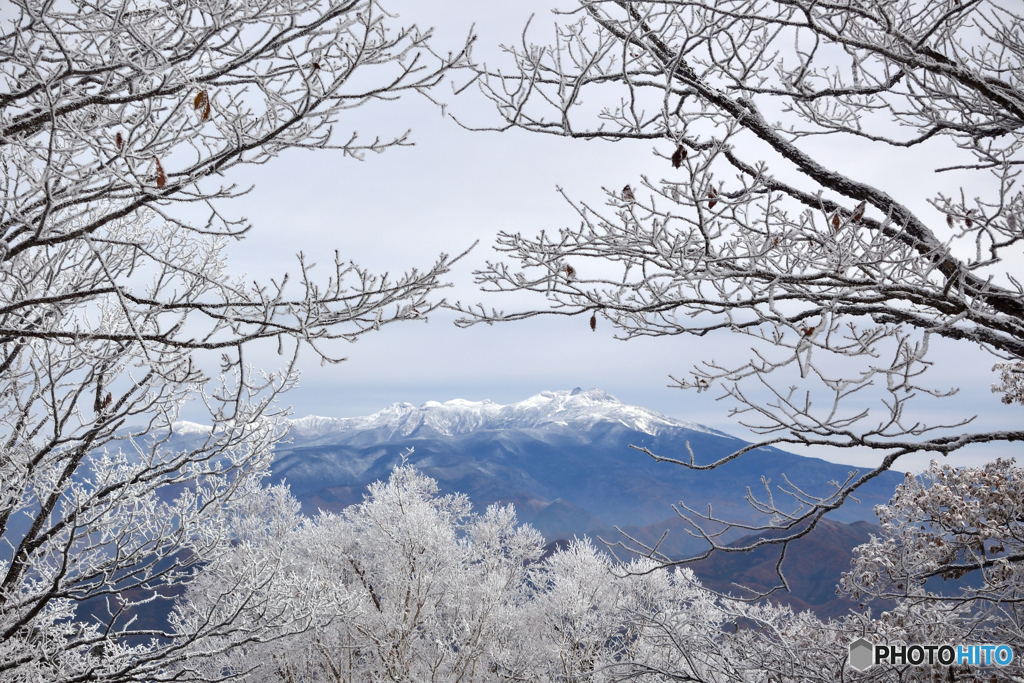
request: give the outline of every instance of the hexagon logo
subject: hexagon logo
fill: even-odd
[[[862,637],[850,643],[849,648],[849,662],[850,666],[859,671],[863,671],[873,665],[873,653],[874,647],[873,643]]]

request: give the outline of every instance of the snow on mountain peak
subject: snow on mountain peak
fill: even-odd
[[[309,440],[346,432],[354,438],[362,434],[376,441],[419,435],[449,436],[479,430],[540,428],[551,424],[586,430],[600,423],[616,423],[654,436],[668,428],[684,428],[697,431],[711,431],[697,424],[672,418],[645,408],[626,404],[600,389],[584,390],[578,387],[570,391],[544,391],[517,403],[501,405],[489,400],[475,401],[455,399],[444,402],[428,401],[419,407],[406,403],[395,403],[369,416],[350,418],[330,418],[311,416],[292,421],[292,434]]]
[[[210,426],[187,421],[174,421],[171,426],[174,433],[180,436],[190,436],[199,434],[204,435],[209,434],[211,430]]]

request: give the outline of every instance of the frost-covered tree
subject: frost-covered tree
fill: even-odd
[[[225,219],[217,203],[238,194],[223,178],[238,164],[263,163],[290,149],[332,149],[354,157],[405,143],[405,138],[364,140],[339,131],[346,109],[429,89],[463,53],[437,59],[428,48],[429,32],[401,26],[374,0],[280,0],[275,2],[15,0],[0,10],[0,584],[0,680],[160,680],[171,665],[208,651],[212,637],[255,638],[275,620],[235,627],[236,612],[219,608],[207,622],[179,622],[178,633],[134,619],[229,546],[237,510],[263,500],[259,485],[282,427],[274,398],[294,383],[296,350],[303,344],[332,361],[331,340],[350,341],[389,322],[421,318],[439,303],[429,298],[452,263],[445,255],[424,271],[413,270],[396,279],[374,275],[336,256],[315,266],[300,257],[298,277],[254,282],[227,276],[223,250],[228,240],[244,237],[250,225]],[[169,445],[185,402],[208,408],[210,429]],[[277,345],[285,360],[273,373],[251,369],[245,350],[261,340]],[[175,206],[207,208],[206,220],[186,221]],[[302,613],[284,614],[285,623],[303,627]],[[73,619],[88,600],[88,620]]]
[[[856,549],[850,572],[844,573],[838,589],[859,603],[858,610],[841,619],[823,623],[810,613],[787,615],[770,606],[754,606],[749,613],[761,627],[738,635],[751,667],[759,667],[783,680],[826,681],[841,680],[888,681],[1021,680],[1024,668],[1018,658],[1006,667],[981,667],[958,663],[952,666],[875,666],[860,674],[845,666],[849,643],[862,635],[879,644],[1008,644],[1016,649],[1024,639],[1024,616],[1020,607],[1024,592],[1022,516],[1024,501],[1024,470],[1010,461],[998,460],[981,467],[955,468],[934,463],[919,477],[908,476],[889,504],[876,507],[881,533]],[[894,607],[873,613],[879,598],[894,602]]]
[[[741,601],[704,589],[689,568],[666,569],[649,557],[622,564],[584,538],[540,558],[543,540],[530,527],[517,527],[513,509],[494,507],[476,515],[464,495],[439,496],[436,483],[407,464],[394,469],[388,481],[373,484],[362,504],[312,520],[298,516],[298,504],[280,487],[263,491],[257,504],[238,512],[236,543],[193,581],[175,613],[175,621],[193,624],[219,620],[218,611],[237,611],[236,623],[273,617],[282,638],[247,643],[244,629],[224,633],[210,645],[222,654],[202,660],[188,671],[202,680],[230,674],[265,683],[281,681],[525,681],[552,682],[699,681],[708,683],[852,680],[867,682],[985,680],[993,673],[1013,681],[1022,674],[1019,662],[1008,668],[877,666],[860,673],[848,666],[849,643],[862,636],[888,644],[1020,643],[1020,469],[1001,461],[979,469],[932,468],[924,477],[907,479],[889,505],[878,507],[882,535],[857,549],[855,564],[839,587],[864,606],[839,620],[822,621],[811,612],[795,613],[787,606]],[[978,573],[974,587],[936,592],[927,579]],[[893,599],[893,608],[872,615],[872,598]],[[1010,504],[999,504],[998,491],[1010,496]]]
[[[877,508],[882,534],[856,549],[851,571],[845,574],[840,586],[856,600],[867,601],[878,598],[896,600],[900,606],[923,604],[978,642],[1024,643],[1024,563],[1024,470],[1008,460],[999,459],[982,467],[955,468],[934,463],[919,477],[908,476],[888,505]],[[948,580],[960,580],[947,586]]]
[[[930,344],[936,337],[983,349],[1000,361],[995,389],[1006,403],[1020,402],[1024,349],[1024,289],[1014,271],[1024,244],[1024,197],[1018,183],[1024,149],[1024,19],[1017,4],[985,0],[842,0],[718,0],[714,2],[580,0],[560,17],[551,42],[507,47],[507,66],[476,69],[476,80],[508,128],[588,140],[656,141],[650,174],[606,191],[604,204],[572,202],[578,225],[531,235],[502,232],[495,248],[511,261],[490,263],[476,275],[487,292],[531,291],[547,299],[549,307],[508,313],[463,305],[463,325],[514,320],[545,314],[587,317],[592,329],[605,319],[623,337],[733,333],[751,344],[748,360],[708,359],[675,376],[679,388],[715,391],[734,402],[733,414],[768,444],[875,451],[880,465],[840,483],[823,498],[786,483],[787,496],[757,495],[752,502],[768,519],[763,527],[788,530],[771,541],[786,544],[907,453],[950,454],[970,444],[1024,440],[1021,429],[972,430],[969,415],[945,425],[915,413],[915,407],[954,391],[928,377]],[[898,160],[921,171],[901,186],[873,186],[863,168]],[[718,549],[739,552],[751,547],[727,548],[711,533],[736,527],[706,511],[682,512]],[[702,470],[743,455],[746,448],[716,462],[682,461],[681,466]]]
[[[219,671],[246,674],[254,681],[464,681],[521,679],[532,660],[527,645],[532,640],[520,608],[530,595],[529,566],[543,554],[543,539],[530,527],[517,527],[513,508],[493,506],[475,515],[465,495],[439,495],[436,483],[408,465],[396,467],[388,481],[371,485],[364,501],[338,515],[322,514],[315,520],[294,520],[287,534],[254,534],[209,568],[193,583],[176,613],[178,619],[203,622],[213,610],[223,609],[221,596],[237,585],[241,573],[250,572],[243,580],[266,587],[259,591],[283,613],[308,613],[316,627],[279,640],[236,647],[223,657],[209,661],[199,672],[215,676]]]
[[[725,626],[742,615],[747,605],[719,597],[702,587],[688,568],[671,572],[659,571],[659,564],[647,557],[619,565],[585,538],[550,556],[534,570],[535,593],[525,607],[527,631],[533,641],[532,647],[538,655],[529,679],[547,681],[580,681],[679,680],[712,681],[743,680],[744,661],[723,636]]]
[[[239,644],[228,633],[215,645],[225,653],[202,661],[192,672],[199,678],[228,674],[266,683],[281,681],[435,681],[477,681],[598,682],[682,680],[716,682],[764,680],[761,655],[775,651],[779,642],[756,631],[735,629],[740,619],[780,633],[791,623],[823,625],[808,614],[797,618],[786,608],[750,605],[716,595],[702,587],[690,570],[660,571],[658,562],[640,558],[622,566],[588,540],[577,540],[541,558],[543,538],[528,526],[517,527],[513,509],[494,506],[474,514],[465,495],[439,495],[436,483],[407,464],[394,469],[388,481],[372,485],[363,502],[337,515],[323,514],[313,521],[297,517],[286,493],[269,490],[261,523],[249,524],[232,552],[224,553],[191,584],[175,613],[175,619],[200,623],[220,609],[249,611],[230,595],[241,586],[255,586],[260,597],[255,611],[304,616],[311,627],[274,640]]]

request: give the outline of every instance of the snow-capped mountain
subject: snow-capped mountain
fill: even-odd
[[[579,431],[588,430],[599,424],[619,425],[630,430],[654,436],[673,428],[729,436],[695,423],[672,418],[643,407],[626,404],[600,389],[584,390],[577,388],[570,391],[544,391],[523,401],[507,405],[500,405],[489,400],[475,401],[456,399],[442,403],[429,401],[419,407],[406,403],[395,403],[380,411],[366,417],[338,418],[311,416],[293,420],[290,435],[297,441],[306,443],[324,440],[352,439],[368,435],[376,442],[386,442],[413,437],[450,437],[480,430],[541,429],[552,427],[566,427]]]
[[[277,446],[272,477],[287,482],[309,515],[320,509],[336,511],[360,500],[368,484],[387,477],[391,469],[412,448],[411,462],[437,481],[442,491],[466,493],[475,504],[515,503],[520,520],[530,522],[549,538],[569,538],[586,533],[612,533],[613,525],[630,526],[644,538],[648,526],[655,542],[667,527],[680,527],[672,506],[680,502],[705,511],[713,504],[715,513],[739,521],[763,521],[745,501],[748,489],[764,498],[763,477],[777,484],[788,478],[809,494],[829,495],[829,480],[845,480],[851,468],[765,446],[710,471],[697,471],[655,460],[629,446],[636,445],[673,459],[688,461],[691,448],[698,463],[711,463],[747,445],[742,440],[706,427],[625,403],[600,390],[545,391],[517,403],[502,405],[489,401],[430,401],[418,407],[399,402],[369,416],[349,418],[305,417],[292,421],[288,438]],[[833,515],[838,521],[874,521],[873,505],[886,502],[903,477],[887,472],[858,491],[861,504],[848,504]],[[683,552],[694,540],[678,528],[662,548]]]
[[[428,401],[421,406],[398,402],[365,417],[336,418],[313,416],[292,420],[287,438],[276,446],[272,480],[287,482],[308,515],[321,510],[337,511],[360,500],[370,482],[388,478],[391,468],[405,457],[438,483],[443,492],[465,492],[476,505],[515,503],[519,518],[532,524],[550,538],[566,538],[587,533],[608,533],[615,525],[631,527],[642,537],[649,526],[652,543],[667,528],[681,525],[672,507],[680,502],[705,512],[711,504],[717,516],[743,522],[764,522],[745,501],[749,490],[764,499],[763,477],[771,482],[776,500],[788,500],[773,488],[788,479],[811,495],[827,496],[833,489],[827,482],[845,480],[852,468],[767,447],[755,449],[711,471],[697,471],[657,461],[629,446],[645,447],[666,458],[689,462],[691,448],[698,465],[716,461],[748,445],[737,437],[621,401],[600,389],[576,390],[545,391],[506,406],[487,400]],[[875,522],[873,506],[887,502],[903,476],[888,471],[857,491],[860,504],[849,503],[831,515],[835,520]],[[185,422],[175,424],[175,436],[183,447],[206,438],[210,428]],[[666,541],[674,552],[685,552],[695,541],[679,527]]]
[[[748,445],[736,437],[687,421],[623,402],[600,389],[547,391],[505,406],[488,400],[429,401],[420,406],[399,402],[365,417],[338,418],[310,416],[290,421],[288,436],[275,447],[271,481],[287,483],[307,514],[337,512],[361,500],[369,484],[387,478],[392,468],[405,458],[438,483],[441,493],[465,493],[479,510],[490,504],[514,504],[519,521],[531,524],[550,541],[584,535],[622,541],[618,529],[668,555],[680,557],[702,552],[706,548],[672,507],[684,506],[734,522],[765,523],[766,519],[747,502],[749,495],[766,500],[765,481],[770,482],[775,502],[792,510],[800,504],[776,488],[788,481],[801,488],[801,496],[828,496],[835,488],[827,482],[845,480],[853,468],[768,447],[753,450],[710,471],[697,471],[654,459],[630,446],[644,447],[661,456],[687,462],[692,454],[699,465],[717,461]],[[844,614],[848,605],[829,603],[839,573],[847,567],[852,546],[865,541],[875,525],[874,506],[888,501],[904,476],[887,471],[859,489],[856,496],[821,524],[828,537],[805,551],[831,560],[829,574],[819,560],[804,567],[807,578],[796,572],[793,584],[806,583],[794,608],[837,609]],[[704,567],[702,579],[720,590],[730,590],[737,577],[746,585],[760,586],[759,577],[773,575],[776,558],[763,552]],[[198,447],[209,437],[209,426],[177,421],[169,444],[173,447]],[[734,530],[719,538],[720,543],[734,540],[743,532]]]
[[[601,389],[543,392],[506,406],[489,401],[430,401],[420,406],[399,402],[365,417],[336,418],[312,416],[292,420],[287,438],[276,446],[271,479],[286,482],[311,516],[319,510],[337,511],[360,500],[371,482],[387,478],[391,469],[413,448],[409,460],[437,482],[442,492],[465,492],[477,506],[514,503],[520,520],[531,523],[550,539],[586,534],[615,535],[614,526],[627,528],[632,536],[656,542],[665,529],[675,529],[660,548],[671,553],[691,553],[695,542],[671,507],[681,501],[691,508],[707,511],[710,504],[717,517],[748,523],[766,521],[745,501],[749,491],[765,499],[763,477],[771,482],[776,501],[788,501],[774,486],[790,480],[808,494],[826,496],[834,489],[827,482],[845,480],[852,468],[767,447],[753,450],[711,471],[697,471],[655,460],[629,446],[645,447],[661,456],[689,462],[691,448],[698,465],[714,462],[748,445],[737,437],[621,401]],[[839,522],[874,521],[873,506],[887,502],[903,477],[888,471],[858,490],[859,504],[850,502],[830,516]],[[175,424],[175,437],[183,447],[207,437],[210,428],[183,422]]]
[[[587,535],[613,541],[624,540],[617,529],[671,557],[693,556],[705,550],[705,545],[673,508],[686,512],[679,504],[735,522],[761,525],[768,520],[748,503],[748,495],[766,501],[765,481],[770,482],[775,503],[794,511],[801,503],[779,491],[778,484],[794,483],[804,496],[827,496],[836,489],[828,482],[845,480],[853,468],[768,447],[754,449],[710,471],[697,471],[654,459],[630,446],[644,447],[661,456],[688,463],[692,454],[699,465],[717,461],[748,445],[736,437],[639,406],[629,405],[600,389],[543,392],[510,405],[459,399],[415,405],[399,402],[365,417],[338,418],[311,416],[291,421],[288,436],[275,447],[271,481],[288,485],[306,513],[338,512],[362,499],[369,484],[387,478],[392,468],[405,458],[438,483],[441,493],[465,493],[479,510],[490,504],[513,504],[519,521],[533,525],[549,541]],[[874,506],[888,501],[904,476],[887,471],[857,490],[857,496],[820,523],[815,536],[806,536],[792,552],[815,561],[797,564],[791,575],[794,609],[816,609],[821,617],[844,614],[849,606],[834,596],[835,583],[848,566],[853,546],[866,541],[875,528]],[[694,568],[702,580],[719,591],[734,590],[733,582],[765,589],[773,586],[777,551],[766,547],[753,553],[716,558]],[[171,439],[172,447],[198,447],[209,435],[210,427],[178,421]],[[718,538],[719,542],[735,541],[743,532],[735,529]]]
[[[465,493],[478,508],[494,503],[514,505],[519,520],[535,526],[549,541],[585,535],[621,541],[617,528],[673,557],[699,553],[705,548],[673,509],[681,501],[693,510],[710,511],[718,518],[753,524],[767,521],[745,501],[748,495],[766,499],[762,477],[770,482],[775,502],[793,509],[800,505],[776,488],[789,479],[807,495],[825,496],[835,489],[827,482],[844,480],[853,468],[768,447],[758,448],[711,471],[697,471],[655,460],[629,446],[646,447],[656,454],[686,462],[692,453],[699,464],[713,462],[747,445],[737,437],[621,401],[600,389],[547,391],[505,406],[488,400],[429,401],[420,406],[398,402],[365,417],[336,418],[313,416],[292,420],[287,438],[276,446],[271,479],[288,484],[308,515],[323,510],[337,512],[361,499],[370,483],[385,478],[404,457],[437,482],[442,493]],[[821,617],[845,613],[849,606],[833,595],[835,583],[848,566],[852,546],[865,541],[875,528],[874,506],[888,501],[903,476],[887,471],[858,490],[856,499],[828,516],[811,545],[800,547],[817,561],[798,566],[791,577],[800,595],[793,598],[794,609],[817,609]],[[738,558],[734,555],[696,567],[703,580],[718,590],[731,591],[734,581],[759,587],[762,576],[773,576],[777,556],[767,549]],[[175,424],[175,437],[184,445],[204,440],[210,427],[182,422]],[[743,533],[734,530],[718,540],[728,542]]]

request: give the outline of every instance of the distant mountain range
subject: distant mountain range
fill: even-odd
[[[535,526],[550,539],[612,531],[613,524],[657,539],[666,528],[678,530],[668,546],[682,552],[697,547],[684,533],[671,506],[681,500],[701,511],[711,504],[716,515],[748,521],[760,519],[745,501],[748,485],[755,495],[763,494],[762,475],[776,487],[785,475],[809,493],[826,494],[831,480],[844,480],[852,468],[767,447],[758,449],[712,471],[700,472],[656,461],[629,446],[646,447],[659,455],[688,460],[687,443],[700,463],[711,462],[747,444],[722,432],[622,402],[599,389],[577,390],[547,391],[515,404],[501,405],[488,401],[428,402],[419,407],[399,402],[369,416],[350,418],[305,417],[293,421],[286,443],[280,444],[273,468],[275,481],[286,481],[309,514],[319,509],[338,510],[361,499],[368,483],[384,478],[410,448],[414,450],[409,460],[438,482],[443,492],[465,492],[479,508],[495,502],[515,504],[521,519]],[[831,516],[839,522],[874,521],[873,506],[888,501],[903,476],[886,472],[858,492],[859,504],[851,502]]]
[[[479,508],[492,503],[514,503],[522,521],[531,523],[550,540],[584,534],[614,536],[614,525],[657,539],[666,528],[671,530],[664,549],[676,554],[695,551],[700,544],[685,533],[671,506],[680,501],[705,512],[710,504],[715,516],[746,521],[763,521],[745,501],[748,489],[763,498],[762,475],[771,482],[777,501],[789,502],[775,487],[784,483],[783,474],[808,493],[825,495],[830,489],[829,481],[843,481],[853,468],[766,447],[749,453],[714,470],[701,472],[666,463],[658,463],[629,445],[643,446],[660,455],[688,461],[687,443],[700,464],[711,462],[747,444],[728,434],[622,402],[599,389],[545,392],[511,405],[460,400],[420,405],[397,403],[369,416],[350,418],[305,417],[293,421],[286,443],[279,444],[273,468],[274,481],[286,481],[308,514],[320,509],[337,511],[361,499],[367,485],[385,477],[408,449],[414,449],[408,460],[437,481],[443,492],[464,492]],[[859,504],[851,501],[830,517],[837,522],[874,521],[873,506],[888,501],[903,476],[887,472],[858,491]],[[178,422],[177,430],[180,435],[200,427]]]
[[[530,523],[550,541],[588,535],[619,541],[615,525],[636,538],[652,544],[669,530],[660,550],[675,558],[701,551],[704,545],[690,534],[671,506],[681,501],[700,511],[712,510],[716,517],[746,522],[766,522],[746,502],[747,489],[763,499],[762,476],[770,481],[776,502],[796,506],[776,489],[787,478],[809,494],[825,495],[832,480],[844,481],[853,468],[768,447],[755,450],[712,471],[693,471],[673,464],[656,462],[629,445],[643,446],[660,455],[688,461],[690,447],[698,463],[710,463],[746,445],[743,441],[722,432],[625,403],[598,389],[569,391],[546,391],[513,405],[457,400],[422,404],[397,403],[369,416],[349,418],[307,417],[294,420],[285,443],[279,444],[272,469],[275,482],[286,481],[308,515],[320,509],[336,511],[361,500],[368,484],[385,478],[411,447],[409,461],[438,482],[442,492],[464,492],[479,509],[491,503],[514,504],[521,521]],[[796,548],[802,557],[817,558],[813,563],[800,562],[793,576],[793,594],[778,598],[798,609],[812,608],[824,617],[842,613],[851,605],[833,594],[841,572],[848,569],[853,546],[866,542],[876,523],[872,508],[888,501],[904,476],[890,471],[858,490],[859,503],[850,501]],[[756,553],[722,555],[694,568],[709,587],[736,592],[734,581],[762,589],[770,588],[773,548]],[[177,423],[179,438],[205,430],[197,424]],[[723,539],[736,541],[739,532]]]
[[[623,539],[613,527],[651,545],[669,531],[659,550],[674,558],[702,552],[704,543],[687,532],[687,525],[671,508],[679,502],[722,519],[763,524],[767,521],[746,502],[747,491],[764,500],[763,476],[771,485],[776,503],[794,509],[797,503],[777,490],[786,478],[809,495],[824,495],[835,488],[828,482],[845,480],[853,468],[768,447],[756,449],[711,471],[695,471],[669,463],[659,463],[629,445],[647,448],[659,455],[689,462],[691,448],[698,465],[713,462],[748,444],[725,433],[622,402],[601,390],[545,391],[512,405],[460,400],[422,404],[397,403],[369,416],[348,418],[309,417],[293,420],[286,440],[278,445],[271,473],[275,482],[286,481],[309,516],[321,509],[336,512],[361,500],[369,484],[385,478],[411,448],[408,460],[437,482],[443,493],[466,493],[478,509],[493,503],[514,504],[520,520],[536,527],[549,542],[586,535],[612,541]],[[789,557],[814,558],[814,562],[789,562],[793,594],[778,597],[798,609],[812,608],[823,617],[844,613],[852,604],[834,595],[840,572],[848,570],[852,549],[877,532],[873,506],[887,502],[904,476],[888,471],[857,490],[859,502],[849,501],[794,547]],[[774,547],[755,552],[715,556],[693,568],[709,587],[738,594],[734,582],[763,590],[771,587],[777,553]],[[175,440],[183,445],[208,433],[208,427],[181,422],[175,424]],[[724,536],[722,542],[739,541],[740,532]]]

